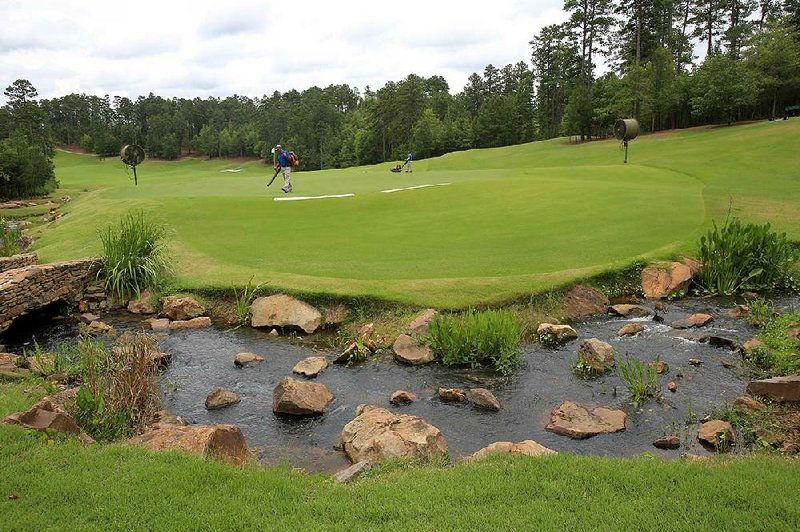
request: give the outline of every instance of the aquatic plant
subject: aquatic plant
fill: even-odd
[[[649,397],[653,397],[657,391],[658,381],[658,375],[655,367],[644,364],[636,358],[630,357],[619,363],[619,374],[632,398],[633,405],[637,407],[644,403]]]
[[[164,227],[145,217],[143,211],[130,213],[122,217],[116,226],[110,226],[100,234],[103,250],[102,256],[104,263],[100,273],[106,278],[108,291],[112,296],[124,301],[133,296],[138,297],[145,288],[158,289],[163,283],[169,271],[169,264],[166,247],[164,243],[166,232]]]
[[[522,328],[511,312],[494,310],[480,311],[471,309],[461,314],[437,314],[429,325],[430,336],[428,341],[435,357],[446,365],[469,365],[473,367],[483,364],[490,365],[503,374],[510,374],[518,363],[521,351]]]
[[[698,257],[704,266],[700,276],[700,282],[707,293],[730,295],[747,290],[800,289],[800,276],[796,265],[800,259],[800,252],[788,238],[786,234],[772,231],[770,224],[759,225],[751,223],[743,223],[737,218],[729,217],[721,227],[715,225],[700,239]]]
[[[256,285],[253,284],[254,275],[248,281],[246,285],[240,290],[235,287],[233,288],[235,300],[235,305],[236,321],[240,326],[248,324],[250,317],[250,306],[258,291],[263,287],[263,283]]]
[[[21,252],[21,246],[20,241],[22,237],[22,234],[18,227],[13,225],[9,225],[5,219],[0,219],[0,256],[12,256]]]

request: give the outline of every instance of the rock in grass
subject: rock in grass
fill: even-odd
[[[169,425],[161,426],[151,431],[131,439],[131,443],[143,446],[154,451],[177,450],[210,458],[218,459],[242,467],[249,461],[250,455],[245,439],[240,429],[234,425],[223,424],[221,425],[193,425],[189,426]]]
[[[741,396],[734,399],[733,406],[734,410],[738,413],[747,415],[761,413],[767,410],[767,407],[763,404],[748,396]]]
[[[563,301],[567,315],[573,318],[580,318],[592,315],[605,313],[609,304],[609,300],[604,294],[593,288],[583,285],[577,285],[571,289],[564,297]]]
[[[217,388],[209,393],[205,401],[205,407],[209,410],[215,410],[227,407],[241,402],[240,396],[234,392],[220,388]]]
[[[795,376],[777,377],[768,379],[752,381],[747,385],[747,392],[751,394],[778,401],[800,401],[800,375],[793,375]]]
[[[434,358],[432,351],[428,346],[420,344],[410,336],[405,334],[401,334],[394,343],[393,348],[395,359],[401,362],[412,365],[420,365],[432,362]]]
[[[617,335],[620,337],[633,336],[640,333],[640,332],[644,331],[644,326],[639,323],[629,323],[624,326],[618,330]]]
[[[653,315],[653,312],[649,309],[640,305],[626,304],[618,304],[610,307],[611,312],[617,315],[628,318],[639,317],[645,317]]]
[[[333,364],[346,364],[350,362],[352,356],[357,353],[358,349],[358,344],[354,342],[344,349],[342,353],[337,356],[333,359]]]
[[[322,356],[312,356],[314,357],[309,357],[297,363],[293,368],[293,372],[308,377],[316,377],[326,370],[329,364],[326,357]]]
[[[467,393],[467,397],[469,400],[476,408],[496,412],[501,409],[501,404],[491,392],[484,388],[472,388]]]
[[[399,458],[425,460],[433,458],[447,456],[448,446],[441,432],[435,427],[419,417],[405,414],[394,414],[388,410],[368,405],[359,405],[356,409],[356,417],[343,428],[340,438],[340,445],[351,461],[357,463],[363,460],[379,461],[392,458]]]
[[[713,448],[718,451],[727,451],[735,442],[735,436],[733,428],[729,422],[720,420],[710,420],[701,425],[698,432],[698,440],[703,443]]]
[[[657,448],[667,450],[672,450],[680,448],[681,444],[680,439],[676,436],[664,436],[654,440],[653,445]]]
[[[537,336],[542,340],[556,342],[565,342],[571,340],[576,339],[578,335],[574,328],[568,325],[562,325],[546,323],[541,323],[537,329]]]
[[[604,407],[590,407],[579,405],[570,401],[565,401],[552,411],[550,423],[546,426],[546,430],[575,439],[585,439],[603,433],[612,433],[625,430],[626,415],[624,411],[611,409]]]
[[[517,443],[502,441],[493,443],[482,449],[476,452],[468,458],[470,460],[479,459],[492,454],[505,454],[529,456],[535,457],[549,455],[557,454],[557,452],[541,445],[533,440],[527,440]]]
[[[761,341],[755,338],[748,339],[743,345],[743,350],[746,354],[750,354],[756,349],[765,347],[765,344]]]
[[[582,341],[578,354],[580,359],[592,368],[595,373],[603,373],[615,365],[614,350],[612,345],[595,338]]]
[[[411,403],[417,401],[417,397],[414,393],[402,390],[398,390],[393,393],[390,397],[389,401],[391,404],[398,405],[410,404]]]
[[[234,364],[239,367],[245,367],[265,360],[264,357],[258,355],[253,353],[248,352],[244,352],[236,355],[234,360]]]
[[[432,308],[428,308],[416,317],[408,326],[406,330],[407,334],[412,335],[418,335],[427,336],[429,333],[429,325],[438,312]]]
[[[334,480],[340,483],[346,483],[351,482],[371,469],[373,465],[372,460],[362,460],[341,471],[338,472],[333,476]]]
[[[170,296],[162,299],[162,316],[174,321],[184,321],[199,317],[205,313],[206,309],[192,297],[184,297]]]
[[[335,398],[324,384],[296,380],[290,377],[284,377],[273,391],[273,412],[292,415],[312,415],[324,413],[328,406]]]
[[[468,399],[466,390],[459,388],[445,388],[441,387],[437,389],[437,394],[442,401],[447,402],[458,402],[460,403],[467,402]]]
[[[251,306],[251,326],[256,328],[263,327],[275,327],[295,329],[300,330],[308,334],[314,333],[320,326],[322,319],[321,313],[314,307],[284,294],[265,297],[260,297],[254,300]]]
[[[45,397],[25,411],[15,413],[4,418],[4,423],[17,425],[42,432],[55,432],[76,437],[83,443],[94,443],[93,439],[83,432],[72,417],[56,399],[49,397]]]
[[[675,329],[683,329],[704,327],[715,320],[711,315],[703,313],[696,313],[687,318],[675,321],[670,325]]]

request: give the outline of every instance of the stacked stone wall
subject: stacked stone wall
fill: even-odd
[[[0,257],[0,273],[10,270],[22,268],[33,265],[38,264],[38,257],[36,253],[29,253],[27,254],[20,254],[9,257]]]

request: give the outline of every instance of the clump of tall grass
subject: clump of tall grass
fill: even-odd
[[[745,354],[745,358],[757,372],[772,376],[791,375],[800,373],[800,343],[789,336],[789,331],[800,327],[800,312],[793,312],[772,317],[757,337],[764,345],[748,350]]]
[[[108,292],[114,297],[122,301],[134,297],[138,297],[145,288],[158,289],[163,283],[169,271],[169,264],[165,242],[166,231],[164,227],[145,217],[143,211],[124,215],[117,225],[108,227],[100,236],[102,240],[104,265],[101,274],[106,278]]]
[[[80,356],[79,362],[81,387],[75,402],[73,414],[78,425],[96,440],[108,441],[131,436],[145,427],[161,406],[157,369],[153,356],[158,351],[154,340],[145,334],[126,332],[118,339],[115,347],[111,349],[102,342],[88,338],[82,338],[76,348]]]
[[[742,223],[739,218],[728,218],[722,227],[715,225],[700,240],[698,257],[704,266],[701,274],[701,284],[708,293],[730,295],[747,290],[799,289],[800,285],[797,264],[800,259],[800,252],[788,238],[786,234],[772,231],[770,224],[759,225],[751,223]]]
[[[620,362],[619,367],[620,376],[631,396],[633,405],[637,408],[646,401],[649,397],[653,397],[657,391],[658,381],[658,376],[656,368],[652,366],[644,364],[636,358],[626,358],[625,361]]]
[[[22,233],[16,225],[11,225],[4,219],[0,219],[0,256],[5,256],[7,257],[15,255],[22,251],[22,247],[21,243]]]
[[[233,288],[235,300],[235,307],[236,321],[238,325],[247,325],[249,321],[251,312],[250,305],[257,294],[263,286],[263,283],[256,285],[253,284],[254,277],[251,277],[243,288],[239,290],[235,287]]]
[[[511,312],[494,310],[480,311],[470,310],[462,314],[437,314],[429,325],[430,334],[429,344],[436,358],[446,365],[469,365],[473,367],[484,364],[489,365],[502,374],[509,374],[518,363],[522,351],[520,346],[523,330]]]

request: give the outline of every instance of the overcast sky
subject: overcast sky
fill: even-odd
[[[461,90],[470,74],[491,63],[498,67],[522,60],[530,62],[530,39],[544,25],[563,21],[562,0],[400,0],[393,2],[354,0],[317,1],[313,0],[238,0],[150,1],[83,0],[79,1],[0,0],[0,83],[3,89],[17,78],[29,79],[44,98],[79,92],[135,97],[151,91],[162,96],[194,97],[239,95],[258,96],[274,92],[340,83],[377,88],[390,80],[398,80],[410,73],[445,76],[453,92]]]

